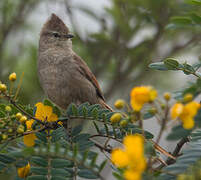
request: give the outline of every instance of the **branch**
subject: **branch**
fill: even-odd
[[[177,157],[181,155],[180,153],[179,155],[181,148],[182,150],[183,145],[191,140],[189,140],[189,137],[188,137],[184,137],[186,138],[182,138],[177,144],[172,154],[174,157]],[[166,160],[166,164],[169,165],[173,164],[177,161],[176,160],[169,158]],[[158,170],[162,169],[162,168],[166,165],[162,164],[160,166],[155,169]]]

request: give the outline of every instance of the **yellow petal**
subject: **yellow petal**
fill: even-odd
[[[144,155],[140,156],[139,156],[134,159],[130,158],[129,167],[130,167],[134,170],[139,172],[143,172],[145,170],[146,166],[146,160],[144,156]]]
[[[44,105],[43,104],[39,102],[39,103],[36,104],[35,107],[36,105],[36,110],[35,117],[40,120],[43,121],[44,119]]]
[[[43,115],[45,119],[44,120],[48,119],[46,120],[48,121],[50,120],[48,120],[51,115],[53,111],[51,106],[46,106],[46,104],[43,108],[44,114]]]
[[[32,119],[27,121],[26,122],[26,126],[28,130],[32,130],[32,125],[34,122],[34,120]]]
[[[58,120],[58,116],[56,114],[52,113],[48,119],[48,122],[53,122]]]
[[[184,107],[183,104],[179,103],[176,103],[176,105],[175,103],[171,109],[171,118],[174,119],[175,119],[180,116],[183,111]]]
[[[131,100],[130,100],[132,108],[136,111],[140,111],[145,103],[147,103],[154,100],[157,96],[157,91],[152,88],[153,87],[147,86],[142,86],[140,87],[136,87],[132,89],[130,94]]]
[[[37,139],[37,138],[34,133],[33,134],[29,134],[24,136],[23,139],[24,143],[27,147],[31,147],[35,145],[35,139]]]
[[[141,110],[144,104],[145,103],[141,103],[141,104],[133,100],[131,100],[130,104],[131,102],[131,106],[133,109],[134,110],[138,112]]]
[[[141,180],[141,173],[133,170],[131,169],[127,169],[126,171],[125,169],[124,175],[125,179],[128,180]]]
[[[156,90],[155,89],[151,89],[150,92],[150,101],[154,101],[156,98],[158,94]]]
[[[28,175],[30,171],[30,164],[29,163],[24,167],[22,167],[17,169],[18,175],[20,178],[26,178]]]
[[[193,117],[197,114],[198,109],[200,108],[200,104],[196,102],[191,102],[185,105],[185,110],[187,110],[190,116]]]
[[[128,135],[124,138],[123,143],[125,146],[125,150],[127,154],[128,152],[129,158],[133,159],[137,159],[142,157],[143,155],[144,157],[144,140],[142,136],[138,134],[134,134],[136,135]]]
[[[183,128],[186,129],[192,129],[194,126],[194,120],[191,118],[187,118],[183,120]]]
[[[129,162],[129,159],[126,153],[120,149],[114,149],[112,152],[111,157],[112,163],[116,165],[118,167],[122,168],[127,166]]]

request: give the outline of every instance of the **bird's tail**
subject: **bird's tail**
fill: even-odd
[[[111,111],[111,112],[115,112],[114,111],[108,104],[106,104],[104,100],[100,99],[99,98],[99,102],[102,106],[103,107]]]

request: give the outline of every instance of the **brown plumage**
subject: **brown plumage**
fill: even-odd
[[[105,108],[112,110],[105,102],[104,96],[96,79],[94,75],[90,70],[87,65],[72,49],[72,40],[71,42],[72,35],[70,35],[67,27],[60,18],[53,13],[50,18],[44,25],[40,34],[39,48],[38,53],[38,63],[37,61],[39,79],[42,87],[49,99],[62,108],[66,109],[69,104],[73,102],[78,105],[85,102],[89,102],[91,104],[101,104]]]

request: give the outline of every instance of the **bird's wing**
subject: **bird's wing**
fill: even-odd
[[[82,75],[83,75],[92,83],[96,90],[98,96],[104,101],[105,101],[105,99],[99,85],[97,80],[96,79],[96,78],[89,68],[88,68],[87,64],[77,55],[75,53],[73,57],[79,68],[78,70],[79,70]]]

